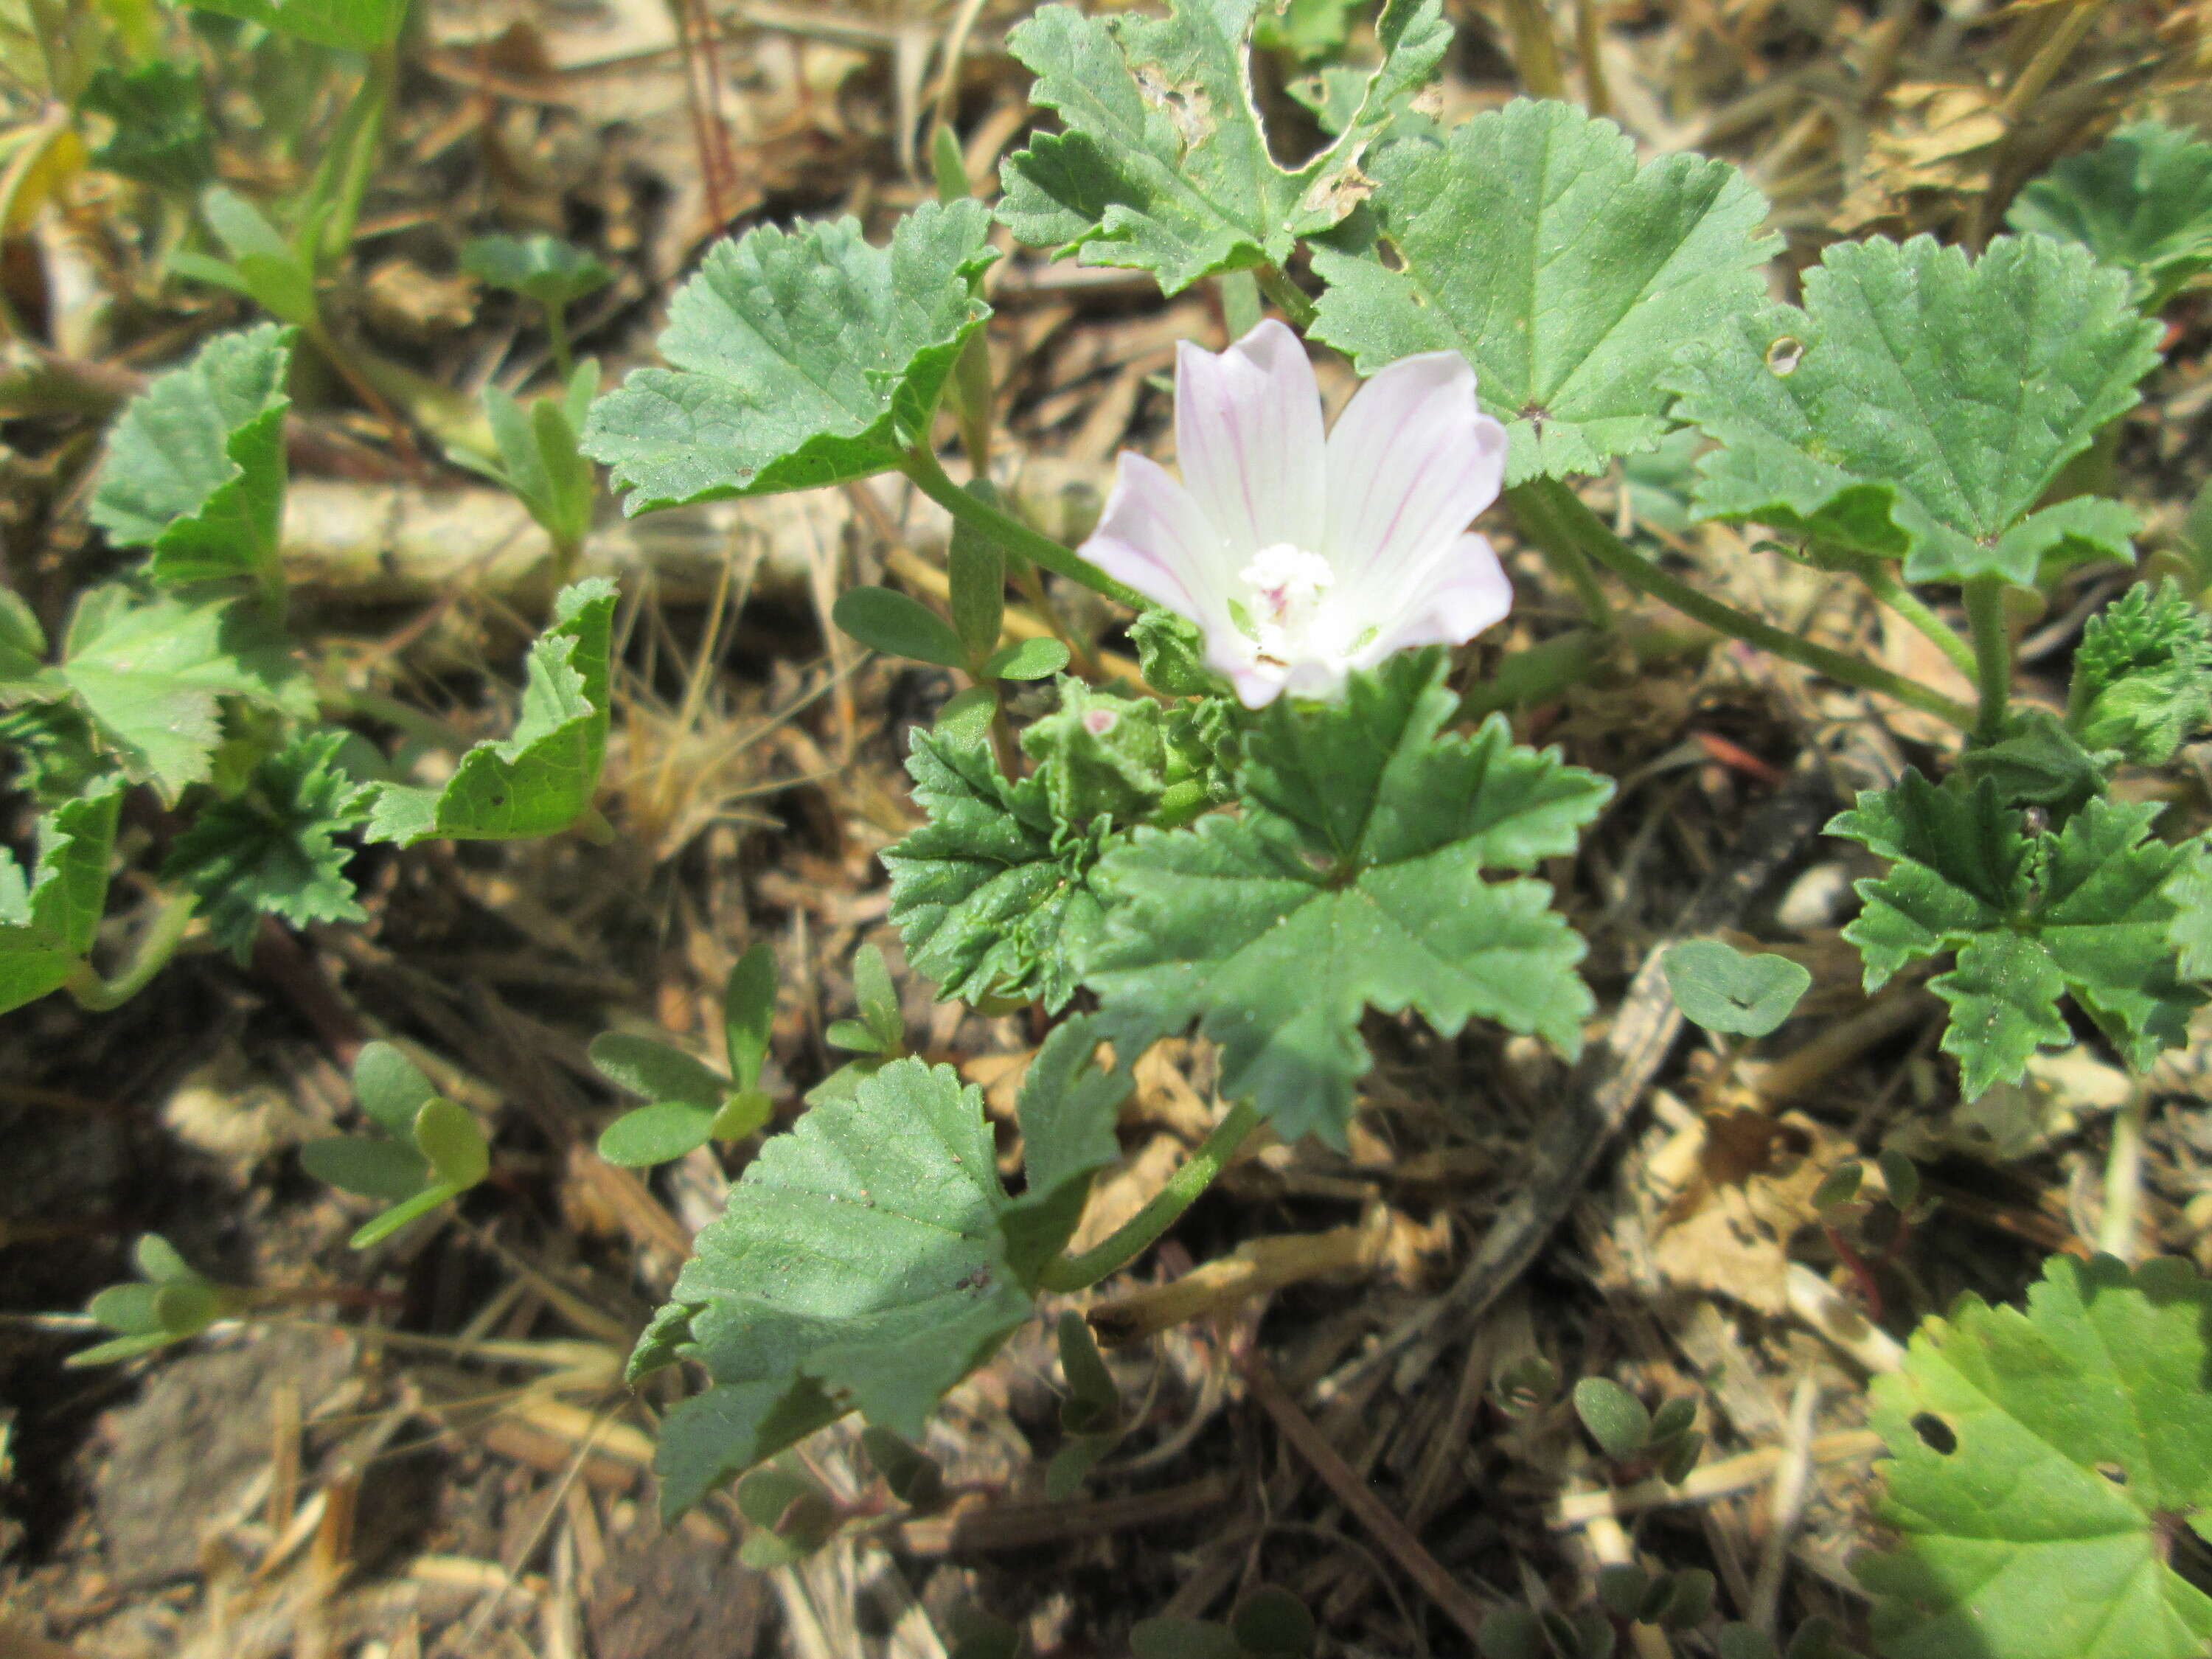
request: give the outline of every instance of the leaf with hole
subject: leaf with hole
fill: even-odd
[[[2046,505],[2045,495],[2066,464],[2139,399],[2136,384],[2158,360],[2159,327],[2131,307],[2124,276],[2098,266],[2085,249],[2039,236],[1996,239],[1977,260],[1923,235],[1902,245],[1884,240],[1832,244],[1804,280],[1805,307],[1755,308],[1685,346],[1669,382],[1681,394],[1674,410],[1720,443],[1704,460],[1692,501],[1699,517],[1760,522],[1845,553],[1900,559],[1908,581],[1962,581],[1990,574],[2030,586],[2049,562],[2130,556],[2136,514],[2118,502],[2082,495]]]
[[[2007,1659],[2199,1659],[2212,1642],[2212,1597],[2174,1569],[2175,1540],[2185,1529],[2212,1542],[2212,1286],[2183,1261],[2160,1258],[2133,1272],[2109,1256],[2085,1261],[2055,1256],[2021,1309],[1990,1306],[1969,1295],[1915,1333],[1901,1373],[1875,1380],[1873,1424],[1888,1448],[1881,1517],[1899,1537],[1896,1548],[1860,1558],[1855,1570],[1875,1598],[1873,1634],[1884,1659],[1952,1659],[1961,1653],[2001,1653]]]
[[[1060,132],[1038,135],[1005,164],[999,216],[1024,242],[1072,253],[1087,263],[1146,270],[1170,295],[1210,274],[1287,263],[1299,240],[1338,223],[1368,191],[1363,158],[1407,97],[1430,80],[1452,36],[1437,0],[1388,0],[1375,24],[1383,61],[1368,75],[1358,107],[1322,150],[1294,167],[1278,162],[1255,98],[1247,57],[1261,0],[1175,0],[1164,18],[1127,13],[1097,18],[1065,3],[1045,6],[1009,33],[1008,48],[1036,74],[1030,98],[1060,117]]]

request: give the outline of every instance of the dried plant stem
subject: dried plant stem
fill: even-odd
[[[1139,1212],[1096,1247],[1078,1255],[1059,1257],[1047,1265],[1040,1277],[1043,1288],[1062,1291],[1085,1289],[1127,1265],[1164,1233],[1212,1182],[1259,1121],[1258,1112],[1248,1101],[1236,1104]]]
[[[1543,0],[1504,0],[1503,11],[1510,41],[1513,63],[1526,92],[1538,98],[1559,99],[1565,96],[1565,80],[1558,47]]]
[[[1809,1374],[1800,1381],[1792,1397],[1784,1455],[1776,1469],[1771,1491],[1769,1528],[1763,1543],[1749,1612],[1750,1621],[1760,1630],[1772,1635],[1778,1618],[1780,1597],[1792,1543],[1811,1490],[1814,1460],[1812,1451],[1813,1427],[1820,1395],[1817,1384]]]
[[[2115,1116],[2104,1179],[2104,1204],[2096,1241],[2099,1250],[2131,1262],[2137,1257],[2137,1231],[2147,1091],[2140,1082]]]

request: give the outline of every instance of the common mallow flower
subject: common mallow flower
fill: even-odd
[[[1479,410],[1471,367],[1457,352],[1420,353],[1390,365],[1360,387],[1325,439],[1318,386],[1302,343],[1285,324],[1268,319],[1218,356],[1184,341],[1178,351],[1175,413],[1182,481],[1152,461],[1125,450],[1097,528],[1079,551],[1100,569],[1202,629],[1209,665],[1229,678],[1247,707],[1262,707],[1281,694],[1328,699],[1340,695],[1347,675],[1411,647],[1462,643],[1507,615],[1510,585],[1489,543],[1466,527],[1499,493],[1507,442],[1504,426]]]

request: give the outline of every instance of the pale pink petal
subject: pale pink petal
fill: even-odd
[[[1400,581],[1438,550],[1496,499],[1502,482],[1506,446],[1505,428],[1478,409],[1473,369],[1457,351],[1412,356],[1390,365],[1365,383],[1340,415],[1328,441],[1328,551],[1343,579]]]
[[[1512,606],[1511,583],[1489,543],[1479,533],[1459,536],[1412,581],[1395,614],[1383,616],[1376,633],[1350,659],[1350,667],[1369,668],[1400,651],[1431,645],[1459,646],[1505,617]]]
[[[1222,537],[1181,483],[1150,459],[1126,450],[1118,458],[1116,478],[1093,534],[1078,549],[1079,555],[1124,584],[1212,633],[1217,624],[1230,626],[1226,599],[1238,565],[1225,548]]]
[[[1241,702],[1249,708],[1260,708],[1273,702],[1285,690],[1285,675],[1280,665],[1254,663],[1225,671]]]
[[[1178,345],[1176,422],[1179,465],[1185,484],[1201,509],[1244,559],[1262,548],[1282,542],[1313,549],[1322,532],[1327,468],[1319,392],[1310,360],[1299,338],[1281,322],[1270,318],[1217,356],[1186,341]]]

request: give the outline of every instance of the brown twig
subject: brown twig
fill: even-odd
[[[1240,1367],[1253,1399],[1267,1413],[1285,1437],[1394,1560],[1473,1642],[1479,1644],[1480,1627],[1492,1609],[1437,1562],[1413,1534],[1351,1468],[1275,1378],[1263,1359],[1255,1352]]]

